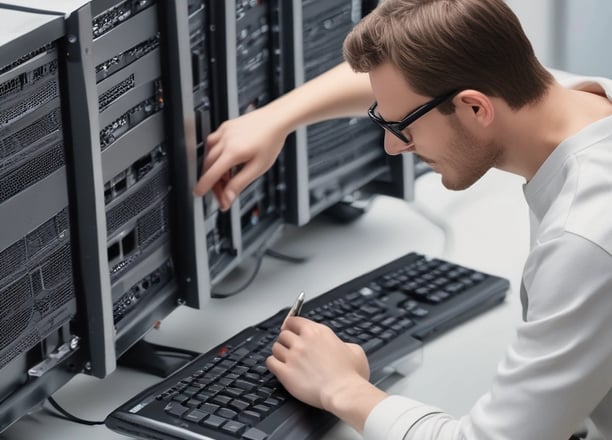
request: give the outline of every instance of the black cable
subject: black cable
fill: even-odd
[[[47,399],[53,408],[61,414],[55,413],[51,411],[50,412],[53,416],[73,422],[90,426],[99,425],[104,425],[105,421],[93,421],[82,419],[78,417],[73,415],[60,406],[50,395]]]
[[[241,292],[245,289],[252,283],[259,271],[265,254],[265,250],[254,257],[256,257],[256,262],[255,267],[252,273],[243,285],[236,289],[232,291],[226,292],[211,292],[211,298],[224,298],[232,296],[237,294]]]
[[[306,257],[297,257],[291,256],[275,251],[271,249],[267,249],[265,252],[265,255],[279,260],[297,264],[305,263],[309,259]]]

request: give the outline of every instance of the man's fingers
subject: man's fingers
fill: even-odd
[[[221,148],[218,148],[214,149],[208,149],[206,153],[206,155],[203,162],[203,173],[210,169],[210,168],[219,158],[221,156],[222,150]]]
[[[233,165],[221,155],[217,160],[212,162],[208,168],[205,166],[205,170],[199,179],[194,189],[194,193],[198,196],[202,196],[208,192],[213,186],[217,182],[221,179],[224,174],[230,170]]]
[[[293,316],[288,318],[285,322],[284,329],[294,334],[299,335],[301,334],[303,328],[308,325],[312,324],[311,320],[307,318],[299,316]]]
[[[266,360],[266,366],[270,372],[277,376],[279,376],[284,369],[286,368],[286,364],[273,355],[270,355]]]
[[[206,146],[209,148],[213,147],[219,140],[222,135],[222,131],[220,126],[218,129],[208,134],[207,138],[206,139]]]
[[[287,354],[289,350],[286,346],[281,343],[277,341],[277,342],[273,344],[271,352],[272,352],[272,356],[282,362],[286,362]]]
[[[196,195],[205,193],[208,186],[212,184],[212,188],[222,211],[228,210],[239,193],[256,177],[256,173],[253,169],[253,167],[245,166],[232,177],[223,179],[223,175],[215,180],[215,176],[211,173],[212,169],[201,177],[194,191]]]
[[[230,178],[225,187],[226,198],[230,199],[239,194],[260,175],[259,167],[252,161],[247,163]]]
[[[218,181],[213,185],[212,190],[212,191],[220,205],[222,204],[222,201],[224,197],[223,193],[224,189],[224,182]]]

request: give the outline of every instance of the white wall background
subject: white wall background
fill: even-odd
[[[566,24],[564,34],[566,51],[561,62],[567,66],[567,70],[579,73],[585,73],[612,77],[612,0],[566,0],[567,6]]]
[[[554,20],[550,19],[550,12],[553,8],[553,4],[556,0],[506,0],[506,3],[512,8],[519,18],[527,35],[531,42],[538,57],[543,64],[553,67],[554,59],[553,36],[553,32],[552,28]]]
[[[539,58],[546,66],[577,73],[612,77],[612,0],[505,0],[518,16]]]

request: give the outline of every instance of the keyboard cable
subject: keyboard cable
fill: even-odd
[[[454,238],[451,226],[442,218],[433,212],[426,206],[418,201],[414,200],[409,204],[415,211],[440,230],[443,234],[443,241],[442,258],[449,258],[454,246]]]
[[[260,270],[265,252],[266,251],[262,250],[253,255],[256,261],[255,266],[251,274],[243,284],[237,288],[233,290],[225,292],[213,291],[211,293],[211,298],[226,298],[238,294],[244,290],[253,282]]]
[[[256,260],[255,266],[251,274],[245,282],[240,287],[228,292],[222,292],[214,291],[211,293],[211,297],[216,298],[226,298],[238,294],[244,290],[252,283],[259,272],[263,261],[263,257],[266,256],[294,264],[300,264],[308,261],[308,257],[298,257],[287,255],[271,249],[265,249],[255,254],[254,257]]]
[[[105,421],[93,421],[80,418],[70,413],[63,408],[53,397],[49,396],[47,399],[48,403],[58,412],[49,411],[52,416],[73,422],[90,426],[99,425],[104,425]]]
[[[102,421],[92,421],[80,418],[70,413],[61,406],[52,396],[48,396],[47,400],[49,403],[57,412],[52,411],[47,408],[43,407],[44,410],[54,417],[73,422],[90,426],[98,425],[102,425],[106,422]],[[39,345],[42,357],[44,357],[46,353],[45,345],[42,341]]]
[[[299,264],[304,263],[308,261],[308,257],[298,257],[287,255],[272,249],[267,249],[265,252],[265,256],[271,257],[279,260],[295,264]]]

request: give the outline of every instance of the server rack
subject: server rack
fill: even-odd
[[[95,0],[68,14],[67,21],[69,47],[66,80],[70,84],[69,103],[74,168],[75,216],[79,229],[80,254],[83,262],[79,272],[92,277],[83,280],[86,312],[93,320],[88,326],[88,340],[91,353],[90,373],[102,378],[114,369],[118,358],[143,339],[156,323],[182,303],[199,308],[207,296],[198,273],[203,262],[192,248],[197,244],[193,226],[197,217],[193,200],[188,189],[195,184],[195,172],[188,171],[196,165],[194,144],[186,142],[189,136],[183,117],[183,92],[174,66],[161,62],[168,59],[177,64],[184,61],[175,51],[183,43],[179,34],[180,23],[174,5],[152,0]]]
[[[209,2],[208,7],[208,44],[204,45],[208,52],[208,71],[205,75],[201,70],[206,63],[201,63],[202,50],[198,50],[193,59],[201,71],[197,76],[200,90],[208,85],[206,98],[196,101],[209,103],[208,118],[199,126],[216,128],[224,120],[234,118],[263,105],[278,96],[280,83],[284,77],[284,71],[276,63],[276,59],[284,54],[283,39],[279,34],[278,17],[281,2],[274,0],[260,1],[241,1]],[[247,258],[263,251],[283,227],[285,214],[285,155],[281,155],[272,168],[243,191],[227,213],[221,213],[212,196],[205,197],[205,212],[210,273],[212,284],[216,284]],[[199,136],[201,157],[205,156],[204,133]]]
[[[391,158],[384,153],[382,131],[365,118],[340,119],[318,123],[298,130],[287,146],[288,154],[287,164],[288,172],[288,222],[303,226],[314,217],[357,191],[387,194],[409,200],[413,198],[414,170],[410,154]],[[294,86],[298,86],[342,62],[342,45],[344,38],[354,25],[372,6],[362,6],[361,1],[341,0],[319,2],[312,0],[292,0],[293,10],[287,20],[291,20],[294,34],[293,64],[294,68]]]
[[[223,25],[218,31],[216,24],[211,21],[211,9],[207,0],[189,0],[188,5],[189,38],[191,58],[191,80],[187,83],[192,85],[192,109],[198,161],[196,168],[198,177],[202,172],[201,166],[206,152],[205,141],[213,126],[213,107],[217,119],[221,119],[223,114],[227,114],[227,104],[222,90],[225,86],[225,78],[220,75],[213,75],[212,71],[223,65],[225,57],[220,55],[218,59],[211,59],[211,32],[223,32]],[[198,226],[198,236],[203,236],[205,253],[208,261],[208,280],[216,280],[232,266],[237,257],[239,246],[239,233],[232,215],[223,214],[214,196],[210,193],[200,199],[203,220]],[[212,86],[212,76],[216,76],[215,80],[222,84]]]
[[[185,64],[176,49],[184,42],[179,32],[181,23],[174,5],[152,0],[128,0],[124,1],[94,0],[91,4],[91,41],[94,72],[86,71],[83,75],[95,75],[98,130],[98,143],[102,176],[104,207],[107,259],[112,304],[113,330],[117,355],[121,356],[134,344],[141,340],[157,321],[163,318],[181,303],[199,307],[205,292],[200,290],[198,268],[203,263],[193,249],[196,239],[192,231],[196,216],[188,188],[195,182],[193,145],[185,142],[190,133],[185,130],[183,95],[180,80],[179,62]],[[164,59],[171,59],[174,63],[166,66]]]
[[[44,14],[16,9],[6,5],[0,5],[0,26],[3,30],[0,42],[0,178],[0,223],[3,227],[0,244],[0,433],[68,381],[83,364],[77,322],[77,304],[73,274],[72,248],[74,236],[69,219],[70,206],[67,179],[62,89],[59,75],[64,33],[63,18],[56,14]]]

